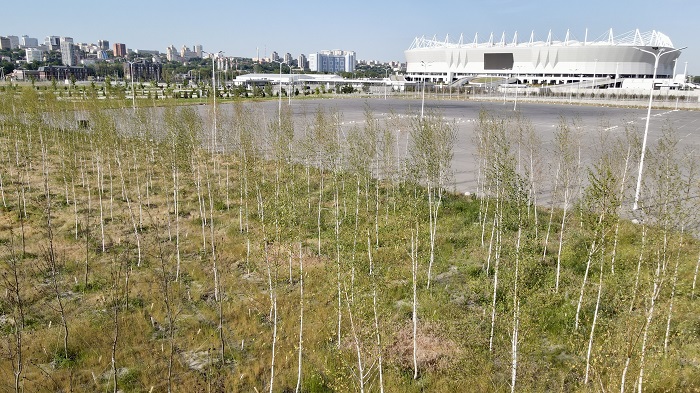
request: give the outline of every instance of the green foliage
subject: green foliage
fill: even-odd
[[[65,368],[71,368],[76,366],[80,362],[82,355],[81,351],[75,348],[69,346],[67,350],[61,347],[54,350],[53,354],[52,363],[54,367],[58,369]]]

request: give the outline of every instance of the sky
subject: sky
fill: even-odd
[[[126,0],[114,1],[75,0],[68,2],[33,0],[30,7],[5,7],[0,22],[0,35],[25,35],[43,40],[46,35],[70,36],[77,42],[95,43],[102,39],[126,44],[127,48],[165,51],[171,43],[177,48],[202,44],[205,51],[223,51],[226,56],[251,57],[269,57],[274,50],[281,56],[290,52],[293,57],[330,49],[355,50],[357,60],[405,61],[404,52],[416,37],[423,36],[456,42],[463,33],[465,42],[472,42],[476,32],[482,42],[492,33],[497,41],[505,31],[507,42],[511,42],[516,31],[521,40],[528,40],[533,30],[536,39],[545,40],[551,29],[553,38],[563,40],[568,29],[572,38],[583,40],[588,28],[588,40],[605,37],[611,28],[615,36],[638,29],[642,32],[656,30],[668,35],[676,48],[687,46],[679,60],[679,67],[688,61],[688,74],[700,74],[700,0],[591,0],[570,2],[565,0],[488,0],[376,1],[358,0],[346,2],[307,0],[288,1],[270,0],[263,2],[256,1]]]

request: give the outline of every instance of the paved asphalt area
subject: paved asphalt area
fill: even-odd
[[[530,121],[543,143],[542,152],[551,152],[553,138],[561,119],[576,120],[583,134],[581,157],[585,164],[603,133],[622,134],[626,126],[632,126],[642,136],[647,112],[646,108],[621,108],[589,105],[549,104],[518,102],[517,110]],[[421,108],[421,99],[385,99],[378,97],[367,99],[356,98],[326,99],[283,100],[281,105],[292,105],[295,120],[299,126],[312,122],[314,114],[319,108],[338,111],[341,115],[341,121],[344,132],[353,127],[364,127],[365,111],[368,107],[381,125],[387,119],[389,127],[395,128],[403,150],[405,146],[410,116],[419,116]],[[497,117],[513,116],[513,101],[503,102],[432,100],[425,99],[425,112],[433,111],[449,121],[453,121],[458,129],[453,161],[454,189],[459,192],[476,192],[477,172],[474,137],[474,126],[482,108]],[[684,110],[652,109],[649,128],[648,147],[653,147],[661,134],[662,127],[666,125],[672,126],[680,139],[680,148],[693,150],[695,156],[700,156],[700,112]],[[278,103],[269,101],[258,105],[267,117],[276,116]],[[545,163],[544,172],[556,173],[553,165]],[[636,168],[631,175],[636,177]]]

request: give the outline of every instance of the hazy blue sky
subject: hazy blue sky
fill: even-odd
[[[128,48],[165,50],[171,43],[178,48],[201,43],[207,51],[224,51],[227,56],[255,57],[257,47],[261,56],[270,55],[273,50],[281,54],[288,52],[295,57],[324,49],[356,50],[358,59],[388,61],[406,61],[403,54],[416,36],[436,37],[442,41],[448,33],[451,41],[457,41],[461,33],[471,43],[476,32],[485,41],[492,31],[497,38],[505,31],[508,42],[516,30],[521,40],[527,40],[534,29],[536,38],[545,40],[550,29],[554,37],[563,40],[568,29],[575,38],[582,40],[588,27],[589,39],[599,38],[612,28],[616,35],[638,29],[643,32],[653,30],[661,31],[671,38],[675,47],[688,46],[679,60],[681,66],[687,61],[689,74],[700,74],[700,0],[670,0],[662,1],[640,0],[589,0],[581,1],[551,0],[488,0],[376,1],[359,0],[342,2],[310,0],[286,1],[193,1],[123,0],[115,1],[91,0],[55,1],[35,0],[23,5],[18,3],[4,8],[0,22],[0,35],[28,35],[42,40],[47,35],[71,36],[78,42],[96,43],[99,39],[125,43]]]

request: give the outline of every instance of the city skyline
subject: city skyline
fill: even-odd
[[[506,41],[511,42],[517,30],[519,41],[528,40],[532,31],[537,39],[545,40],[551,29],[553,39],[564,39],[568,29],[573,38],[583,40],[588,29],[588,40],[596,40],[613,29],[615,36],[636,29],[643,31],[658,30],[669,36],[676,48],[687,46],[679,60],[679,74],[687,61],[689,74],[700,74],[700,46],[694,42],[700,31],[695,19],[700,12],[700,3],[681,0],[668,0],[662,9],[656,2],[646,0],[611,2],[592,0],[583,5],[575,5],[549,0],[542,0],[535,5],[513,0],[478,1],[465,4],[439,0],[426,4],[417,2],[369,2],[362,0],[349,5],[311,0],[302,4],[271,4],[264,7],[250,3],[238,4],[216,3],[195,9],[191,4],[180,1],[144,3],[127,0],[120,3],[118,9],[105,4],[77,0],[69,7],[55,7],[53,2],[38,0],[29,18],[5,18],[0,35],[28,35],[42,42],[45,35],[72,36],[76,42],[96,43],[100,40],[124,43],[128,49],[155,50],[165,53],[167,46],[202,44],[205,51],[223,51],[225,56],[248,57],[269,57],[273,52],[309,55],[322,50],[341,49],[357,52],[357,60],[405,62],[404,52],[415,37],[423,36],[443,40],[448,36],[451,42],[457,42],[461,34],[466,42],[472,42],[476,33],[485,42],[492,32],[497,42],[505,32]]]

